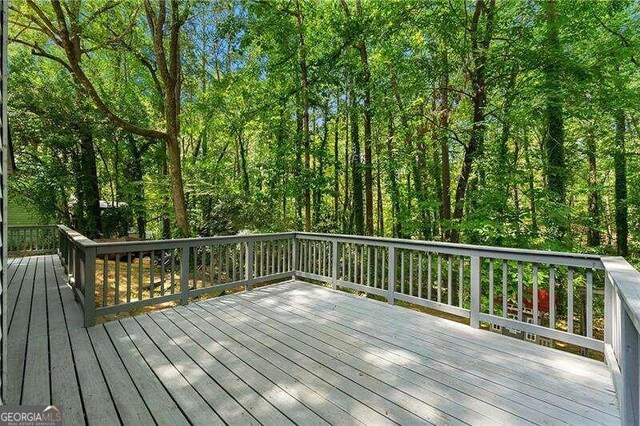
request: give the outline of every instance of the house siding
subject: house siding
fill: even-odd
[[[8,1],[2,0],[0,34],[1,43],[0,54],[0,84],[1,88],[0,93],[1,97],[0,108],[0,165],[1,169],[0,190],[0,195],[2,199],[2,205],[0,213],[0,264],[1,268],[0,279],[0,305],[1,329],[0,342],[2,348],[0,362],[1,398],[0,403],[6,400],[7,368],[7,319],[5,314],[7,310],[7,300],[6,296],[7,282],[7,247],[4,243],[7,232],[7,152],[8,135],[7,116],[7,82],[8,72],[7,57],[8,27],[7,23]]]

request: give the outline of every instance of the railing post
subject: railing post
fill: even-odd
[[[189,300],[189,284],[190,252],[190,248],[187,244],[183,244],[181,248],[180,274],[181,292],[181,305],[187,305]]]
[[[396,258],[395,247],[391,245],[388,249],[389,250],[388,267],[388,304],[394,305],[395,301],[395,297],[396,271]]]
[[[333,240],[332,243],[332,287],[335,291],[337,289],[338,275],[338,258],[339,260],[338,251],[338,240]]]
[[[70,261],[72,262],[69,269],[69,275],[68,282],[72,284],[72,288],[74,288],[78,291],[82,291],[80,285],[82,281],[80,266],[79,256],[79,252],[78,248],[73,245],[70,256],[72,260]],[[74,291],[74,298],[76,302],[81,302],[76,291]]]
[[[70,282],[73,275],[71,275],[75,272],[74,265],[75,260],[74,255],[74,244],[68,241],[67,248],[67,266],[66,271],[68,276],[67,278]]]
[[[60,235],[57,228],[52,228],[53,232],[53,236],[54,240],[53,243],[53,247],[59,247],[60,241]]]
[[[480,256],[471,256],[471,266],[470,273],[471,279],[470,286],[471,284],[470,294],[470,326],[474,328],[479,328],[480,299],[481,295],[481,277]]]
[[[621,419],[622,425],[637,425],[639,422],[639,389],[640,383],[638,375],[639,374],[638,363],[639,359],[638,354],[638,333],[633,322],[629,316],[626,309],[623,306],[621,314],[621,343],[620,366],[622,379],[621,394],[619,396]]]
[[[245,279],[247,280],[247,284],[245,286],[245,290],[248,291],[253,289],[253,257],[254,259],[253,250],[254,246],[252,241],[246,241],[245,260]]]
[[[604,334],[604,340],[605,344],[612,344],[612,339],[613,313],[614,293],[614,289],[608,272],[605,268],[604,277],[604,298],[605,296],[604,307],[605,311],[604,316],[604,325],[605,329]]]
[[[88,247],[84,253],[84,276],[82,277],[84,281],[84,294],[83,292],[84,300],[84,319],[85,327],[90,327],[95,325],[95,281],[96,259],[96,247]]]
[[[292,275],[291,279],[296,281],[296,273],[298,269],[298,243],[297,236],[298,235],[294,234],[293,239],[293,262]]]

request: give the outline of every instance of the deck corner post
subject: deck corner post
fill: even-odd
[[[622,378],[622,385],[619,391],[619,397],[621,420],[621,424],[626,425],[635,425],[639,424],[639,412],[640,408],[639,393],[640,382],[639,377],[639,368],[638,363],[640,359],[638,353],[639,346],[638,332],[626,309],[623,309],[621,313],[621,340],[620,367]]]
[[[338,258],[339,260],[338,251],[338,240],[333,240],[332,243],[332,287],[335,291],[337,289],[338,275]]]
[[[295,281],[297,277],[296,277],[298,269],[298,243],[297,234],[294,233],[293,238],[293,266],[291,269],[292,274],[291,279]]]
[[[189,271],[190,257],[189,259],[190,248],[187,244],[183,244],[181,248],[180,272],[181,305],[187,305],[189,300]]]
[[[83,308],[84,312],[84,323],[85,327],[90,327],[95,325],[95,288],[96,254],[97,249],[94,247],[88,247],[84,254],[84,269],[83,273],[84,289],[84,304]],[[76,254],[79,252],[76,249]]]
[[[470,286],[471,284],[470,295],[470,326],[474,328],[479,328],[480,301],[481,293],[481,277],[480,256],[471,256],[471,268],[470,273],[471,277]]]
[[[613,326],[613,320],[614,322],[613,313],[614,289],[610,278],[607,270],[605,268],[604,277],[604,298],[605,296],[604,305],[605,310],[604,317],[604,329],[605,327],[604,336],[604,344],[612,344]]]
[[[388,249],[389,250],[388,265],[388,303],[394,306],[395,300],[395,296],[396,274],[396,258],[395,247],[391,245]]]
[[[57,235],[58,235],[57,242],[57,254],[60,258],[61,257],[62,251],[62,247],[63,241],[61,235],[60,236],[61,232],[59,229],[56,229]],[[61,259],[61,263],[65,263],[62,261]]]
[[[67,268],[66,266],[67,278],[68,282],[71,283],[73,272],[74,274],[75,268],[74,270],[75,254],[74,246],[72,243],[68,243],[70,244],[67,244]]]
[[[246,241],[245,260],[245,278],[247,282],[245,285],[245,290],[249,291],[253,289],[253,265],[254,255],[253,253],[254,245],[252,241]]]

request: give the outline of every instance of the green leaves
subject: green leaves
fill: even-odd
[[[216,2],[180,2],[179,15],[187,17],[180,30],[180,149],[189,217],[193,232],[227,233],[247,229],[267,231],[299,228],[303,222],[305,189],[310,189],[314,230],[349,232],[354,229],[354,199],[353,164],[364,164],[364,156],[353,162],[352,120],[356,120],[360,142],[364,145],[364,99],[370,90],[373,213],[376,234],[441,239],[458,230],[462,240],[481,243],[578,250],[585,245],[588,228],[602,234],[600,251],[612,251],[616,238],[614,182],[615,112],[623,109],[626,116],[625,142],[631,248],[636,247],[640,202],[638,161],[640,74],[640,11],[635,1],[556,2],[555,19],[549,22],[549,2],[496,2],[492,32],[486,32],[488,20],[483,14],[474,37],[471,25],[476,2],[373,1],[319,2],[270,1],[229,0]],[[73,159],[77,149],[79,129],[91,129],[96,147],[100,197],[127,201],[136,216],[159,236],[163,217],[173,215],[167,157],[163,144],[110,126],[78,87],[65,66],[41,53],[65,57],[52,35],[26,27],[28,7],[16,2],[12,25],[11,63],[10,116],[19,167],[26,172],[12,177],[12,186],[31,195],[40,210],[63,220],[65,200],[75,193]],[[82,49],[82,66],[109,108],[132,123],[149,129],[166,129],[165,84],[158,79],[158,64],[144,9],[137,2],[78,2]],[[448,201],[454,205],[464,157],[480,124],[483,145],[475,152],[459,219],[448,219],[441,208]],[[308,96],[310,166],[304,165],[304,95]],[[365,42],[370,79],[365,79],[360,51],[352,46]],[[482,62],[472,44],[490,34]],[[307,80],[303,89],[300,34],[303,34]],[[479,92],[483,97],[483,117],[473,116]],[[551,140],[561,140],[565,159],[556,156]],[[45,14],[54,13],[46,2],[40,2]],[[474,75],[480,62],[484,78]],[[598,210],[589,205],[598,199]],[[302,12],[303,26],[296,18]]]

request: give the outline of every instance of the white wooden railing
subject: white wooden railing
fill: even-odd
[[[621,257],[603,257],[602,262],[605,269],[605,304],[606,308],[605,319],[605,359],[611,370],[620,408],[623,424],[640,425],[640,405],[639,401],[640,389],[639,371],[640,317],[640,273]]]
[[[243,286],[248,290],[255,284],[292,278],[294,233],[251,235],[147,241],[97,243],[66,227],[59,226],[60,256],[69,276],[69,280],[84,311],[85,326],[93,326],[97,316],[134,311],[147,306],[176,302],[187,304],[191,298],[209,294],[215,295],[227,289]]]
[[[299,251],[296,272],[298,276],[330,283],[335,287],[345,287],[384,297],[391,303],[401,301],[468,318],[472,327],[479,328],[480,321],[603,352],[604,342],[594,337],[594,306],[601,315],[601,326],[604,322],[604,297],[594,304],[594,286],[599,294],[603,294],[603,265],[599,256],[541,251],[356,236],[295,233]],[[548,295],[548,307],[540,309],[541,290]],[[578,301],[584,308],[583,319],[576,319]]]
[[[384,299],[391,304],[413,304],[467,319],[471,327],[479,328],[483,325],[521,336],[563,342],[583,351],[592,350],[603,352],[613,374],[624,424],[638,424],[639,386],[640,274],[622,258],[580,254],[358,236],[293,232],[289,233],[115,243],[96,243],[65,227],[59,226],[59,252],[79,301],[84,309],[86,327],[95,324],[96,317],[171,302],[188,303],[191,298],[241,286],[249,291],[254,284],[299,278],[327,283],[335,289],[348,288]]]

